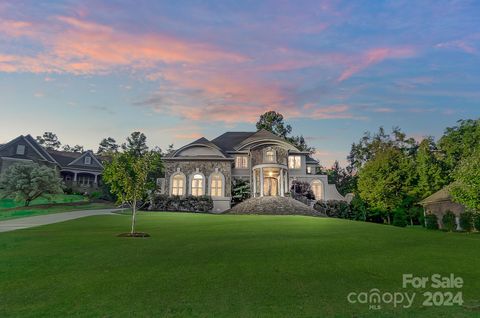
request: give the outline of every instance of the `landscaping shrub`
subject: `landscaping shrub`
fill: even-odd
[[[428,214],[425,216],[426,224],[426,228],[429,229],[435,230],[439,228],[438,223],[438,219],[436,215],[434,214]]]
[[[313,208],[321,213],[325,214],[330,217],[333,217],[345,219],[355,219],[355,215],[352,212],[349,204],[343,201],[331,200],[327,201],[318,201],[314,204]]]
[[[465,231],[469,232],[473,230],[473,222],[474,214],[471,212],[466,211],[466,212],[460,214],[459,221],[460,227]]]
[[[399,227],[406,227],[407,225],[407,216],[404,210],[402,209],[398,209],[394,212],[393,221],[393,225]]]
[[[455,214],[451,211],[447,211],[443,216],[442,218],[443,228],[444,229],[451,232],[452,230],[453,232],[456,228],[456,218]]]
[[[474,220],[474,225],[477,231],[480,231],[480,213],[475,213]]]
[[[197,212],[210,212],[213,208],[213,202],[210,196],[191,196],[191,195],[183,197],[177,196],[157,195],[153,201],[153,206],[150,210],[157,211],[174,211]]]
[[[232,192],[232,205],[235,205],[241,202],[242,202],[250,197],[250,185],[249,181],[241,179],[234,179],[233,183]]]
[[[309,183],[296,180],[295,179],[292,183],[290,190],[291,190],[291,197],[299,201],[308,205],[309,204],[309,200],[314,200],[315,198],[314,194]]]

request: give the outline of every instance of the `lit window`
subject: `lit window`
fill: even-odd
[[[301,167],[301,156],[289,156],[289,158],[288,165],[290,169],[300,169]]]
[[[312,167],[311,166],[307,166],[307,174],[312,174]]]
[[[184,177],[180,174],[178,174],[174,176],[172,182],[172,195],[182,196],[184,193]]]
[[[84,162],[86,165],[90,165],[91,163],[91,157],[88,156],[84,158]]]
[[[316,200],[322,200],[323,198],[323,185],[321,181],[319,180],[314,180],[311,184],[311,188]]]
[[[25,145],[17,145],[16,154],[19,155],[24,155],[25,153]]]
[[[275,162],[275,151],[272,149],[268,149],[267,151],[266,149],[265,156],[265,161],[268,162]]]
[[[195,174],[192,179],[192,187],[191,185],[192,191],[192,195],[195,196],[200,196],[204,194],[203,185],[203,176],[200,174]]]
[[[223,182],[221,175],[217,174],[214,174],[211,178],[211,186],[210,184],[211,192],[211,196],[222,196]]]
[[[248,168],[248,156],[236,156],[235,161],[235,168],[242,169]]]

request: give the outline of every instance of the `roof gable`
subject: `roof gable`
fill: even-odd
[[[202,137],[193,142],[182,147],[174,152],[171,157],[209,157],[226,158],[227,156],[223,151],[223,150],[213,143],[207,139]]]
[[[57,164],[59,164],[29,135],[25,136],[21,135],[16,138],[5,144],[0,147],[0,155],[6,157],[34,160],[39,161],[37,160],[45,161]],[[17,154],[17,146],[22,145],[26,148],[25,149],[23,154]]]

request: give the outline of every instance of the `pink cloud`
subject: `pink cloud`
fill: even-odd
[[[205,43],[182,39],[160,33],[144,34],[134,34],[123,32],[112,27],[93,22],[72,17],[61,16],[56,18],[57,24],[54,22],[52,26],[36,25],[19,21],[12,21],[2,22],[6,27],[0,29],[1,32],[9,36],[28,36],[35,40],[40,41],[45,48],[43,52],[32,56],[18,55],[5,55],[0,58],[0,70],[6,72],[26,72],[41,73],[64,72],[76,74],[88,74],[109,72],[123,66],[131,69],[148,68],[160,63],[170,64],[177,63],[199,64],[223,61],[235,63],[244,61],[248,59],[240,54],[229,52]]]
[[[373,112],[384,113],[390,113],[395,112],[395,110],[391,108],[383,107],[379,107],[381,108],[375,108],[372,110]]]
[[[337,80],[339,82],[343,81],[349,78],[355,74],[360,72],[372,65],[379,63],[387,59],[395,59],[412,57],[416,52],[411,48],[376,48],[368,51],[357,61],[353,63],[343,71]]]

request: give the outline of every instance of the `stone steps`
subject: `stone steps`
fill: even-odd
[[[251,198],[238,204],[229,210],[225,211],[225,213],[234,214],[251,214],[274,215],[298,215],[321,216],[325,216],[325,215],[298,201],[289,197],[276,197],[271,196],[267,197]]]

